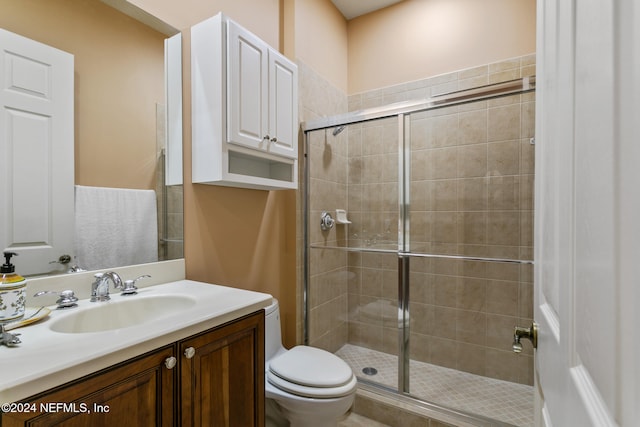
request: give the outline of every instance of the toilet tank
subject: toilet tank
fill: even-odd
[[[271,305],[264,308],[265,312],[265,360],[267,363],[276,355],[281,352],[286,351],[282,345],[279,305],[277,299],[273,298]]]

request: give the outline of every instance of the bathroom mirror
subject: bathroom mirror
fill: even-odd
[[[177,144],[181,153],[181,114],[168,113],[165,96],[165,69],[171,68],[171,64],[165,64],[165,40],[180,32],[123,0],[0,0],[0,28],[73,54],[74,58],[74,166],[75,184],[85,186],[154,190],[157,196],[158,214],[159,260],[182,258],[182,184],[174,180],[165,186],[167,145],[167,134],[172,133],[173,153]],[[69,265],[52,264],[50,273],[65,272]],[[175,96],[181,97],[181,81],[171,85]],[[177,54],[171,61],[180,61],[181,54]]]

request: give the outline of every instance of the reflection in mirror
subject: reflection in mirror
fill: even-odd
[[[165,64],[165,39],[179,32],[156,20],[153,28],[98,0],[0,0],[0,28],[72,54],[74,59],[73,74],[73,130],[74,150],[67,155],[73,158],[74,185],[155,191],[157,200],[158,260],[182,258],[182,184],[180,180],[167,180],[166,174],[170,169],[171,159],[166,159],[167,154],[181,152],[181,110],[178,114],[168,102],[164,69],[181,69],[171,61],[180,61],[180,52]],[[66,272],[73,264],[73,260],[67,264],[48,264],[37,274]],[[173,97],[181,98],[181,77],[179,75],[171,85]],[[17,271],[27,274],[34,270],[23,265],[24,256],[15,260]],[[133,10],[133,6],[121,0],[106,0],[115,5],[124,4]],[[58,260],[64,253],[48,254],[48,261]],[[167,149],[167,135],[172,135],[172,149]],[[120,265],[105,265],[100,268],[112,268]],[[0,189],[4,201],[6,188]],[[154,19],[143,12],[145,19]],[[173,47],[180,48],[180,40]],[[20,253],[20,248],[11,248]]]

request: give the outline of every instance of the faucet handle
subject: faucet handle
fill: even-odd
[[[125,280],[124,282],[124,286],[122,290],[121,295],[125,296],[129,295],[133,295],[137,294],[138,289],[136,285],[137,281],[145,278],[149,278],[152,276],[148,275],[142,275],[132,280]]]
[[[73,290],[64,290],[62,291],[41,291],[34,294],[34,297],[38,297],[47,294],[54,294],[59,296],[59,298],[56,302],[58,309],[64,309],[69,308],[76,307],[78,299],[75,295]]]

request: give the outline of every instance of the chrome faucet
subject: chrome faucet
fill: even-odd
[[[91,302],[102,301],[106,301],[110,300],[109,291],[109,278],[113,283],[115,288],[120,290],[123,286],[123,283],[120,277],[117,273],[110,271],[111,272],[99,273],[94,274],[95,280],[91,286]]]

